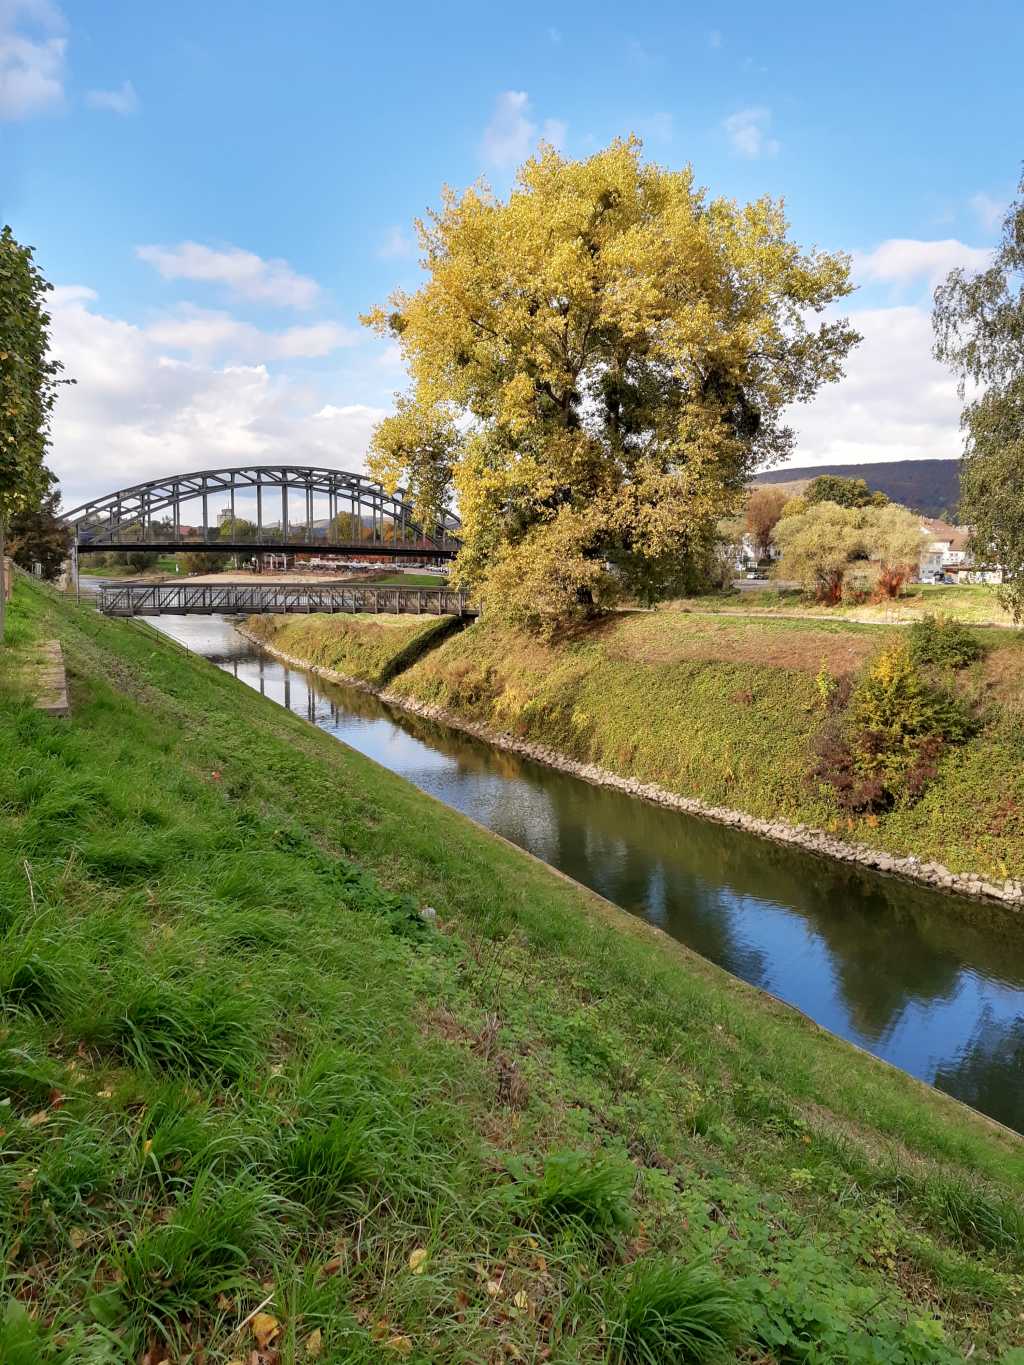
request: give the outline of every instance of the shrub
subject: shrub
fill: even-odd
[[[874,743],[865,740],[861,745],[863,767],[868,771],[883,770],[894,763],[901,771],[921,740],[936,738],[956,742],[964,740],[972,730],[969,714],[961,702],[950,694],[928,685],[921,676],[905,646],[901,644],[882,650],[851,697],[850,714],[854,730],[864,736],[878,737]]]
[[[958,698],[925,682],[903,642],[883,650],[854,689],[845,715],[831,721],[819,737],[810,778],[831,785],[841,808],[854,814],[889,809],[900,801],[911,802],[918,799],[935,773],[945,745],[964,741],[974,730],[970,713]]]
[[[719,1356],[739,1330],[741,1317],[739,1300],[706,1265],[685,1265],[675,1261],[653,1257],[636,1263],[628,1274],[612,1286],[605,1314],[609,1325],[609,1360],[639,1365],[672,1365],[676,1362],[703,1362]]]
[[[912,661],[919,665],[937,665],[959,670],[985,655],[985,647],[963,623],[953,618],[937,618],[930,615],[910,626],[908,634],[909,651]]]

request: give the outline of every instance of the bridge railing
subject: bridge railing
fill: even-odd
[[[472,615],[468,594],[454,589],[386,586],[244,583],[185,583],[167,584],[103,584],[98,591],[98,610],[110,616],[139,616],[193,614],[245,615],[295,613],[392,613],[397,614]]]

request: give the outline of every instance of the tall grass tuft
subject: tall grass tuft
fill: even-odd
[[[368,1179],[373,1171],[368,1145],[370,1134],[366,1120],[357,1116],[352,1118],[336,1118],[324,1125],[306,1126],[291,1133],[281,1144],[279,1159],[282,1185],[287,1195],[315,1211],[325,1212],[345,1202],[352,1189]]]
[[[222,1183],[215,1177],[205,1173],[165,1223],[150,1224],[116,1257],[122,1277],[126,1302],[137,1312],[160,1319],[194,1313],[209,1305],[218,1295],[231,1292],[251,1277],[250,1260],[269,1255],[280,1242],[280,1226],[275,1227],[274,1214],[283,1212],[281,1204],[266,1188],[243,1177],[231,1183]]]
[[[609,1325],[609,1360],[617,1365],[698,1365],[722,1355],[737,1334],[742,1320],[740,1302],[709,1267],[703,1264],[687,1265],[674,1260],[654,1257],[636,1262],[630,1270],[612,1282],[606,1305],[606,1319]]]
[[[201,980],[195,983],[154,979],[140,981],[125,1004],[123,1016],[115,1025],[115,1043],[125,1055],[147,1069],[179,1071],[189,1075],[219,1073],[230,1079],[238,1079],[257,1062],[265,1025],[263,1003],[231,980]]]
[[[635,1171],[626,1161],[605,1157],[595,1157],[584,1151],[569,1151],[548,1155],[541,1176],[531,1176],[518,1163],[510,1165],[516,1180],[513,1197],[527,1216],[548,1224],[572,1224],[597,1233],[605,1233],[628,1227],[631,1221],[630,1199],[635,1181]]]
[[[1024,1207],[1020,1202],[999,1194],[991,1193],[966,1181],[943,1174],[937,1174],[925,1179],[923,1201],[926,1207],[959,1243],[966,1247],[1006,1254],[1018,1253],[1024,1244]]]
[[[136,1144],[141,1175],[187,1180],[205,1171],[229,1172],[260,1160],[265,1154],[265,1144],[257,1137],[246,1132],[241,1122],[223,1108],[214,1108],[206,1098],[199,1096],[186,1084],[174,1078],[155,1077],[142,1092],[143,1113],[136,1132]]]

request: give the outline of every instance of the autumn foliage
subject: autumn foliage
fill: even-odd
[[[405,485],[428,523],[456,495],[465,538],[455,575],[492,608],[527,621],[560,621],[625,592],[652,598],[676,586],[709,551],[718,519],[737,508],[753,471],[786,455],[792,438],[781,411],[838,378],[856,335],[842,319],[812,325],[807,319],[850,292],[847,258],[799,248],[789,237],[781,205],[766,198],[742,206],[696,187],[691,170],[669,171],[643,161],[639,142],[630,138],[579,162],[546,148],[522,167],[507,201],[480,186],[443,196],[441,208],[417,226],[428,280],[416,293],[399,293],[363,320],[399,343],[409,372],[411,390],[374,434],[369,467],[388,486]]]

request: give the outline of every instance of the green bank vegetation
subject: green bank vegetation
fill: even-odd
[[[148,577],[154,575],[174,575],[178,568],[176,556],[145,553],[130,555],[115,552],[81,556],[79,562],[79,573],[86,577],[121,578]]]
[[[144,626],[107,620],[21,582],[12,609],[18,639],[61,638],[76,707],[71,722],[42,717],[0,684],[0,1359],[6,1362],[176,1360],[357,1361],[899,1361],[1010,1360],[1024,1341],[1024,1147],[968,1111],[850,1048],[493,837]]]
[[[410,587],[448,587],[448,577],[439,574],[423,573],[419,574],[398,572],[377,576],[370,580],[365,580],[374,584]]]
[[[258,616],[248,619],[246,630],[252,637],[283,653],[351,679],[380,686],[385,684],[427,650],[458,628],[460,622],[450,617],[382,614],[367,615]]]
[[[816,622],[662,611],[618,615],[549,644],[487,619],[443,644],[391,683],[395,694],[443,706],[455,714],[557,749],[570,757],[761,817],[814,824],[901,854],[942,862],[954,870],[1004,878],[1024,874],[1024,634],[999,630],[966,632],[978,646],[969,659],[909,659],[903,682],[871,674],[881,655],[899,655],[929,624],[887,631],[835,621]],[[890,691],[880,710],[862,704],[869,687]]]

